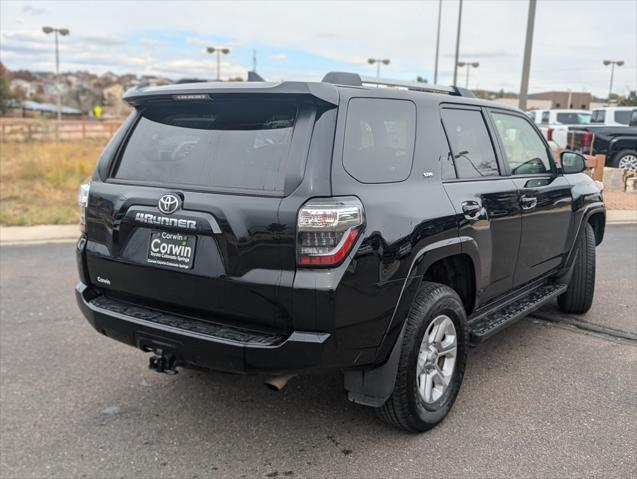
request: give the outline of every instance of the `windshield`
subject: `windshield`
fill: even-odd
[[[591,121],[591,113],[581,113],[570,112],[566,113],[558,113],[556,117],[558,123],[566,125],[572,125],[589,124]]]
[[[121,157],[115,178],[173,185],[187,185],[200,186],[221,191],[265,192],[278,194],[284,191],[285,169],[292,138],[298,108],[293,101],[265,99],[215,99],[207,101],[164,101],[151,104],[144,109]]]

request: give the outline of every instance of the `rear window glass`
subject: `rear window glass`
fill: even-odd
[[[572,125],[589,124],[591,121],[591,113],[581,113],[570,112],[566,113],[557,113],[557,123],[567,125]]]
[[[405,100],[371,99],[354,98],[350,100],[348,107],[343,156],[343,163],[347,172],[359,181],[365,183],[386,183],[403,181],[409,176],[412,165],[415,139],[416,119],[416,109],[413,103]]]
[[[615,111],[614,115],[615,121],[616,122],[625,125],[629,125],[629,124],[631,120],[632,113],[637,110],[621,110],[619,111]]]
[[[126,146],[114,178],[166,184],[203,187],[221,191],[237,191],[275,193],[283,193],[285,178],[285,171],[297,113],[297,106],[291,101],[262,99],[215,100],[198,102],[184,101],[160,102],[148,105],[144,110]]]

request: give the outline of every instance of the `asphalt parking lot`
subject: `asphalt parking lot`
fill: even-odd
[[[261,378],[182,370],[176,377],[149,372],[146,354],[98,335],[82,318],[74,303],[73,288],[76,278],[72,243],[0,247],[0,476],[10,478],[35,477],[463,477],[580,477],[585,476],[636,477],[637,469],[637,225],[608,225],[606,240],[598,250],[598,274],[595,307],[583,318],[565,317],[550,305],[471,351],[463,388],[449,418],[438,427],[422,435],[405,434],[377,422],[372,411],[346,401],[339,372],[295,378],[283,393],[274,393],[263,387]]]

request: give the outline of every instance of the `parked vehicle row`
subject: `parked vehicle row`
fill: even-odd
[[[538,110],[526,113],[537,125],[544,136],[554,148],[570,149],[587,154],[605,154],[607,158],[606,162],[607,166],[624,168],[637,171],[637,107],[603,107],[591,111],[581,110]]]

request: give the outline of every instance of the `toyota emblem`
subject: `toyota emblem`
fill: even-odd
[[[180,201],[179,197],[173,194],[165,194],[160,198],[158,203],[158,207],[161,212],[165,214],[171,214],[177,210],[180,205]]]

